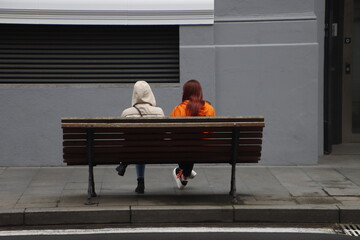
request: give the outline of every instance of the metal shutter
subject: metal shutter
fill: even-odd
[[[0,24],[0,83],[129,83],[144,80],[150,82],[179,82],[179,26],[110,26],[98,25],[94,26],[72,25],[22,25]]]

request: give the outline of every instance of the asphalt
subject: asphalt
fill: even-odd
[[[146,167],[145,194],[138,194],[134,192],[136,184],[135,166],[129,166],[124,177],[118,176],[114,166],[98,166],[94,168],[95,180],[95,188],[98,196],[92,199],[92,205],[86,205],[88,170],[86,166],[34,167],[0,167],[0,227],[11,226],[27,226],[87,224],[149,224],[160,223],[181,224],[208,223],[217,224],[268,223],[272,224],[291,223],[346,223],[360,223],[360,155],[330,155],[320,157],[318,165],[297,166],[238,165],[236,170],[237,204],[233,204],[229,194],[231,165],[196,165],[194,169],[198,173],[195,179],[191,180],[184,190],[178,190],[172,176],[173,165],[150,165]]]

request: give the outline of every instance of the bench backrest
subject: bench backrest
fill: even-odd
[[[63,153],[64,161],[69,165],[77,165],[88,164],[87,156],[89,150],[88,146],[91,146],[94,164],[116,164],[120,162],[131,163],[174,163],[183,162],[206,163],[232,163],[234,145],[237,149],[237,162],[246,163],[254,163],[259,161],[261,156],[262,134],[264,123],[264,117],[202,117],[168,118],[62,118],[63,140]]]

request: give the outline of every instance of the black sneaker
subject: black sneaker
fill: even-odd
[[[137,180],[138,184],[135,190],[135,192],[140,193],[144,193],[145,186],[144,183],[144,178],[138,178]]]
[[[116,167],[116,171],[118,172],[118,175],[123,176],[124,176],[127,166],[127,164],[120,163],[118,167]]]

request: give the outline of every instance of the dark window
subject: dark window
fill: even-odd
[[[150,82],[179,82],[179,26],[107,26],[61,25],[32,25],[0,24],[0,83],[130,83],[139,80],[144,80]]]

